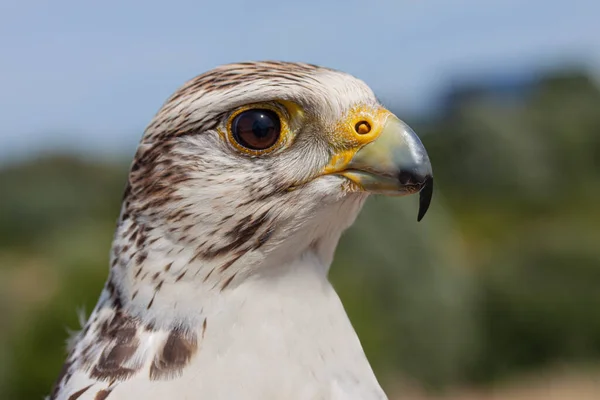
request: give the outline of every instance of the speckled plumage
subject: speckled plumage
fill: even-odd
[[[371,90],[361,81],[343,73],[307,64],[275,62],[225,65],[189,81],[167,100],[145,131],[131,168],[112,249],[109,277],[98,302],[82,331],[72,340],[67,361],[51,395],[51,400],[100,399],[309,399],[385,399],[333,288],[328,284],[327,274],[340,234],[351,225],[368,195],[343,177],[319,174],[332,158],[332,142],[341,119],[354,107],[381,108]],[[239,154],[221,134],[228,114],[239,106],[266,101],[291,101],[302,110],[302,119],[289,124],[294,135],[290,145],[262,157]]]

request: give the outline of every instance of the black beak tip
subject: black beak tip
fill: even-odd
[[[419,208],[417,220],[419,223],[425,215],[429,208],[433,194],[433,176],[427,177],[423,186],[420,191],[419,198]]]

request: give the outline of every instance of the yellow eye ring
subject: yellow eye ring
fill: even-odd
[[[226,126],[228,142],[241,153],[252,156],[261,156],[272,152],[283,147],[284,144],[288,142],[289,130],[288,119],[283,107],[273,103],[256,103],[250,105],[241,107],[232,112],[228,118]]]

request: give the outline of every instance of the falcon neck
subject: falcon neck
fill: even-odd
[[[160,293],[169,291],[168,297],[178,298],[178,303],[168,303],[165,299],[156,297],[152,306],[147,311],[145,303],[139,303],[147,312],[141,312],[146,328],[141,335],[141,341],[148,335],[171,337],[183,331],[193,351],[182,366],[183,374],[178,382],[178,386],[193,388],[193,393],[219,394],[209,398],[265,398],[275,387],[289,393],[288,398],[386,399],[371,369],[355,332],[336,293],[326,278],[326,267],[314,248],[308,248],[291,261],[253,275],[234,283],[224,290],[212,290],[212,287],[194,286],[192,281],[181,280],[175,285],[164,284]],[[222,387],[223,376],[232,377],[232,383]],[[175,326],[159,326],[169,318]],[[176,366],[167,362],[163,367],[167,370]],[[262,373],[256,374],[256,366],[260,366]]]
[[[260,250],[227,253],[213,257],[198,257],[193,247],[174,239],[162,229],[149,229],[139,222],[127,217],[119,222],[112,250],[110,275],[106,287],[108,298],[119,307],[123,307],[128,314],[153,325],[169,327],[179,324],[198,326],[202,324],[208,312],[220,313],[229,308],[236,309],[228,300],[234,298],[244,298],[243,302],[261,301],[268,293],[273,302],[285,307],[281,300],[288,298],[301,303],[314,291],[330,291],[334,295],[326,276],[341,232],[327,235],[321,240],[314,241],[307,235],[301,235],[294,241],[295,251],[279,247],[270,252],[268,260]]]

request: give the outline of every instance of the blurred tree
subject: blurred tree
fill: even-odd
[[[490,380],[521,370],[559,362],[598,359],[600,355],[600,319],[595,311],[600,307],[600,297],[596,285],[600,277],[600,254],[595,243],[600,242],[600,162],[598,146],[600,134],[600,89],[586,74],[576,71],[560,71],[541,78],[521,92],[516,101],[506,101],[506,94],[487,89],[484,82],[478,90],[470,89],[466,95],[448,96],[456,101],[445,115],[427,127],[427,145],[436,170],[436,174],[468,244],[472,269],[479,282],[478,289],[481,296],[480,310],[483,350],[471,376],[475,380]]]
[[[4,348],[0,361],[0,399],[28,399],[39,398],[48,393],[65,357],[66,328],[78,329],[76,306],[94,307],[108,269],[108,252],[120,203],[120,197],[124,186],[126,169],[122,167],[91,163],[69,156],[55,156],[40,159],[21,165],[12,166],[0,171],[0,186],[3,190],[0,200],[0,308],[3,312],[3,323],[0,327],[0,348]]]

